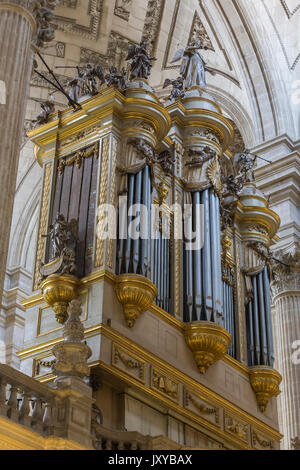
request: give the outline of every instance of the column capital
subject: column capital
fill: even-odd
[[[273,300],[279,295],[285,292],[298,292],[300,296],[300,247],[298,244],[292,252],[286,253],[282,250],[273,253],[272,269],[273,275],[273,280],[271,284],[271,288],[272,292]]]
[[[33,44],[38,48],[42,47],[46,41],[48,42],[54,39],[54,30],[50,23],[54,17],[54,9],[58,2],[57,0],[0,0],[0,10],[9,10],[14,11],[26,17],[32,26]]]

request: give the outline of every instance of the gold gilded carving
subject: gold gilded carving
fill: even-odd
[[[222,280],[226,282],[228,285],[233,286],[234,284],[235,283],[231,281],[230,277],[234,275],[234,262],[231,254],[232,240],[226,231],[225,231],[222,237],[221,243],[222,247],[221,262],[222,260]]]
[[[173,381],[170,379],[165,375],[161,373],[157,370],[153,368],[151,370],[151,387],[155,389],[173,399],[178,400],[178,383]]]
[[[200,321],[191,323],[185,325],[185,339],[188,346],[193,353],[196,362],[201,374],[205,374],[209,367],[216,362],[224,357],[232,340],[232,336],[222,327],[212,322]]]
[[[59,174],[63,174],[65,166],[70,166],[74,164],[75,163],[77,168],[80,169],[82,164],[83,159],[85,159],[89,158],[93,156],[98,159],[98,150],[99,146],[98,143],[94,145],[93,146],[93,147],[89,149],[79,150],[70,158],[69,159],[65,158],[62,158],[59,160],[58,171]]]
[[[253,429],[252,436],[253,447],[257,448],[261,448],[265,449],[269,448],[270,450],[274,449],[274,442],[269,440],[262,439]]]
[[[206,174],[210,182],[213,186],[215,190],[216,194],[220,194],[223,186],[222,183],[221,176],[221,172],[218,155],[215,158],[206,169]]]
[[[109,156],[109,152],[110,136],[103,138],[102,156],[101,161],[101,167],[100,188],[99,193],[98,206],[107,202],[108,175]],[[105,240],[100,237],[96,236],[95,264],[95,267],[99,267],[103,265],[104,259],[104,252]],[[97,229],[96,234],[99,228],[101,234],[101,221],[102,220],[98,220],[98,225],[100,225]]]
[[[154,186],[157,192],[158,197],[158,201],[159,205],[161,205],[165,202],[167,198],[169,193],[169,187],[162,182],[161,182],[158,184],[154,179],[153,183],[153,187]]]
[[[110,193],[110,204],[113,205],[115,204],[116,194],[116,166],[118,150],[118,142],[116,138],[113,138],[112,155],[111,169],[110,174],[111,174]],[[107,266],[112,269],[113,267],[113,258],[114,246],[115,242],[112,238],[108,240],[107,255]],[[109,223],[113,223],[111,220]],[[111,217],[111,214],[108,215]]]
[[[129,352],[113,343],[113,352],[112,357],[113,365],[120,367],[119,362],[121,362],[126,368],[130,370],[129,374],[130,373],[135,370],[139,373],[137,378],[144,382],[145,380],[145,363],[134,357]]]
[[[249,427],[247,424],[243,424],[238,421],[232,417],[225,414],[225,431],[235,435],[236,436],[240,439],[246,442],[248,442],[249,438]]]
[[[193,396],[188,390],[185,390],[184,399],[184,406],[187,407],[191,405],[192,405],[196,408],[200,415],[214,415],[215,423],[218,424],[219,422],[219,411],[218,409],[214,407],[210,407],[205,404],[200,402],[196,399]]]
[[[64,146],[78,141],[85,138],[94,132],[100,129],[101,127],[97,125],[91,128],[84,130],[80,132],[76,133],[76,135],[70,137],[65,139],[63,139],[63,144]]]
[[[52,307],[56,314],[56,319],[59,324],[64,324],[68,317],[67,309],[70,302],[76,298],[78,294],[79,280],[75,276],[69,275],[60,275],[54,274],[49,276],[42,282],[41,287],[43,296],[45,301],[48,305]]]
[[[122,274],[117,277],[115,281],[115,290],[118,300],[122,304],[126,322],[129,328],[133,327],[135,322],[140,315],[146,311],[147,311],[157,294],[157,288],[150,280],[140,275],[130,274]]]
[[[41,208],[40,223],[38,238],[37,251],[35,268],[34,283],[34,290],[38,289],[40,281],[39,265],[43,258],[45,244],[45,240],[42,236],[47,230],[47,223],[48,213],[50,198],[50,189],[52,169],[52,163],[47,163],[45,167],[44,179]]]
[[[282,380],[281,374],[275,370],[269,367],[265,366],[256,366],[254,367],[250,367],[250,382],[253,389],[256,395],[257,402],[260,409],[262,413],[266,410],[267,405],[269,401],[272,397],[275,397],[281,393],[279,386]]]

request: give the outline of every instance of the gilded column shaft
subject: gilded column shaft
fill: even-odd
[[[1,143],[0,150],[0,186],[1,190],[0,207],[1,228],[0,233],[0,299],[2,294],[9,240],[14,197],[21,139],[23,127],[26,98],[32,64],[31,59],[31,43],[33,32],[34,20],[30,13],[24,9],[28,2],[4,2],[0,0],[0,42],[1,46],[0,67],[0,84],[3,91],[3,97],[0,103],[0,139]]]

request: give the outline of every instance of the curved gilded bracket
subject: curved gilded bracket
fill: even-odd
[[[256,395],[257,402],[260,409],[262,413],[266,410],[267,405],[270,399],[277,396],[281,393],[279,386],[282,380],[282,377],[280,373],[270,367],[264,366],[255,366],[249,368],[250,374],[250,382],[253,389]]]
[[[193,353],[196,362],[201,374],[205,374],[209,367],[216,362],[224,357],[229,347],[232,340],[232,335],[222,327],[212,322],[201,321],[197,322],[193,322],[185,325],[185,331],[184,333],[186,342],[188,346]]]
[[[151,281],[143,276],[134,274],[124,274],[117,276],[114,286],[117,297],[120,303],[122,304],[126,322],[128,327],[130,328],[134,326],[135,322],[141,314],[147,311],[157,294],[157,288]]]

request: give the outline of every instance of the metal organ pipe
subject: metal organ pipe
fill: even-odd
[[[184,222],[189,224],[189,232],[200,230],[201,215],[200,202],[204,213],[203,221],[204,223],[204,243],[201,249],[190,250],[184,249],[184,259],[185,301],[185,321],[190,322],[200,320],[217,322],[223,324],[223,287],[226,300],[226,308],[230,315],[231,310],[230,303],[233,302],[233,298],[230,300],[227,290],[222,283],[221,254],[220,227],[219,202],[218,198],[214,193],[213,188],[198,192],[192,193],[193,209],[192,220],[187,220]],[[186,239],[185,248],[188,241]]]
[[[253,298],[248,304],[246,309],[247,317],[247,326],[248,330],[247,339],[248,357],[249,365],[253,366],[258,365],[264,365],[273,367],[274,361],[273,338],[272,329],[269,276],[268,273],[268,268],[265,266],[262,272],[257,275],[252,276],[253,290]]]

